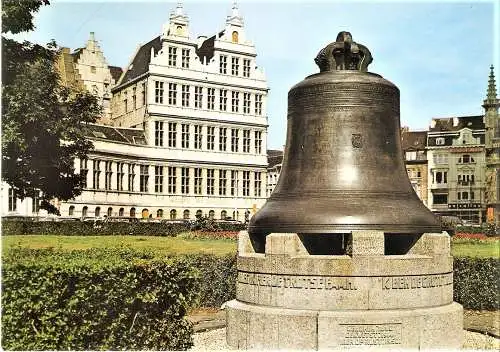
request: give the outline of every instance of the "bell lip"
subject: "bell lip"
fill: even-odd
[[[317,225],[291,224],[281,225],[277,224],[272,226],[261,226],[249,224],[248,229],[248,233],[253,234],[263,234],[267,235],[271,233],[287,233],[310,234],[330,234],[350,233],[353,231],[380,231],[386,234],[412,234],[435,233],[441,233],[444,229],[439,225],[432,226],[428,224],[424,225],[406,224],[396,225],[398,224],[355,224],[329,225],[323,224]]]

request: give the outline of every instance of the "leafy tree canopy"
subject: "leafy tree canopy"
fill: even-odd
[[[29,42],[19,43],[2,35],[2,177],[15,191],[18,198],[40,196],[41,207],[52,213],[58,213],[57,208],[50,201],[54,199],[69,200],[82,193],[82,177],[75,173],[75,157],[84,158],[93,147],[92,142],[85,138],[86,124],[96,121],[102,110],[97,98],[88,92],[65,86],[61,82],[56,66],[59,51],[54,41],[43,47]],[[33,14],[43,5],[49,5],[48,0],[4,0],[2,6],[2,33],[17,33],[34,29]]]

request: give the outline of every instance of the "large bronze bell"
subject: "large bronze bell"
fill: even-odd
[[[342,233],[358,230],[377,230],[395,234],[421,234],[427,232],[439,232],[441,228],[437,218],[425,207],[414,191],[407,176],[400,140],[400,109],[399,90],[395,85],[376,74],[367,72],[367,66],[373,61],[369,49],[352,41],[351,33],[341,32],[335,41],[321,50],[315,60],[320,68],[320,73],[310,75],[291,89],[288,94],[288,115],[287,138],[281,175],[274,191],[266,203],[252,218],[249,224],[249,234],[254,235],[266,235],[270,233],[313,233],[317,234]]]

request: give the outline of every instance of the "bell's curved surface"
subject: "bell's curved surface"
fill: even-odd
[[[343,233],[355,230],[381,230],[387,233],[420,233],[441,231],[439,221],[424,205],[413,190],[407,175],[402,152],[400,133],[399,90],[395,85],[376,74],[365,72],[372,58],[367,48],[352,41],[350,33],[341,31],[336,40],[320,51],[315,61],[320,67],[320,73],[309,76],[290,90],[288,96],[288,114],[287,139],[281,175],[274,191],[264,206],[250,219],[249,230],[250,234],[289,233]]]

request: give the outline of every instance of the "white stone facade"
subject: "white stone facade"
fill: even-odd
[[[83,163],[76,161],[76,169],[87,173],[87,189],[73,201],[61,203],[61,215],[92,216],[117,215],[160,218],[194,219],[199,214],[216,218],[233,218],[243,221],[249,218],[266,201],[267,133],[267,121],[266,104],[268,87],[263,71],[256,66],[256,53],[254,45],[246,39],[242,20],[236,7],[226,21],[225,29],[209,39],[204,38],[190,39],[188,18],[183,11],[179,4],[160,36],[139,48],[118,83],[112,90],[112,127],[94,126],[93,137],[95,149]],[[121,142],[120,135],[125,137]]]

